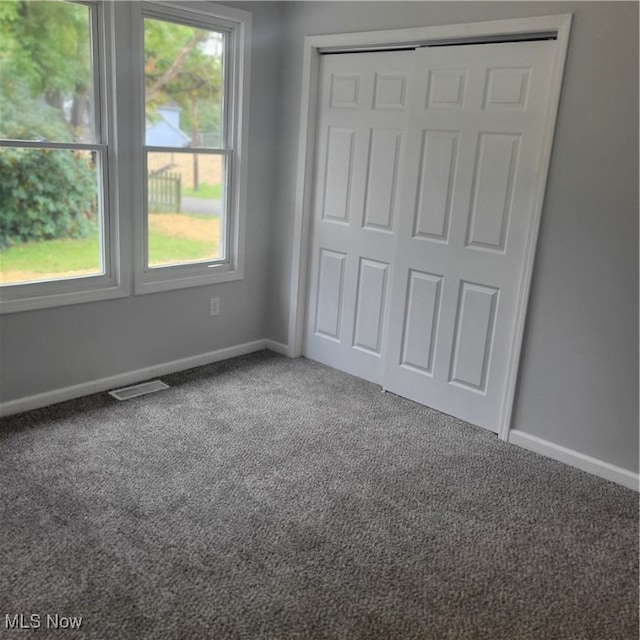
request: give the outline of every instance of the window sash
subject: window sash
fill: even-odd
[[[100,0],[80,0],[76,3],[88,7],[91,50],[92,96],[92,108],[90,113],[95,141],[91,143],[0,139],[0,147],[5,148],[41,149],[91,151],[97,154],[99,167],[98,202],[100,213],[99,237],[102,273],[19,283],[7,283],[0,285],[0,313],[55,306],[81,301],[121,296],[126,294],[121,288],[117,257],[117,213],[115,183],[112,179],[113,151],[109,139],[111,128],[111,88],[107,81],[112,67],[107,35],[112,27],[112,14]]]
[[[143,181],[143,198],[145,211],[144,255],[145,259],[144,274],[164,270],[176,277],[187,270],[192,271],[194,267],[206,269],[227,265],[231,263],[229,248],[232,240],[231,236],[232,226],[230,222],[232,214],[230,186],[231,182],[231,167],[233,160],[233,152],[229,150],[218,150],[194,148],[181,148],[158,146],[145,146],[144,163],[144,175],[148,177]],[[220,222],[223,228],[220,237],[222,245],[222,257],[218,259],[195,260],[178,264],[158,265],[152,267],[149,263],[149,241],[148,178],[149,174],[148,161],[148,154],[153,152],[190,155],[195,153],[223,158],[223,173],[221,177],[222,193],[222,214]]]
[[[93,143],[78,143],[56,142],[48,141],[44,142],[38,141],[25,141],[5,139],[0,139],[0,147],[12,148],[54,149],[69,150],[92,151],[105,152],[109,149],[107,144]]]
[[[142,143],[142,164],[144,168],[141,194],[144,211],[142,279],[150,284],[162,280],[166,282],[186,277],[208,275],[213,270],[223,268],[230,269],[237,258],[233,234],[237,226],[234,219],[233,193],[234,189],[233,177],[234,151],[236,136],[235,98],[236,88],[234,81],[236,36],[237,25],[188,9],[141,3],[139,32],[140,39],[139,56],[141,63],[137,76],[141,92],[141,121],[146,121],[146,103],[144,74],[145,52],[144,46],[145,38],[144,27],[146,18],[169,22],[225,35],[222,68],[222,82],[223,98],[221,108],[222,147],[181,147],[146,145],[145,127],[141,127]],[[147,163],[148,153],[163,153],[203,154],[223,156],[225,160],[222,180],[224,197],[221,219],[224,229],[221,239],[225,253],[221,259],[196,261],[173,265],[149,266],[149,220],[147,182],[148,170]]]

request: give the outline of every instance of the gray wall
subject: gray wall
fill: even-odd
[[[305,35],[436,25],[573,12],[574,18],[546,198],[543,213],[516,400],[514,428],[630,470],[638,471],[638,7],[636,3],[578,2],[289,2],[283,26],[283,84],[279,158],[282,170],[272,230],[272,266],[268,315],[269,338],[286,341],[293,220],[293,200],[301,87],[303,39]]]
[[[121,299],[4,315],[0,325],[2,368],[1,400],[7,401],[90,381],[212,351],[265,337],[265,306],[267,293],[269,220],[276,166],[273,160],[276,124],[279,117],[276,91],[280,50],[278,35],[280,8],[270,4],[241,7],[252,11],[255,34],[251,68],[250,132],[245,277],[244,281],[137,296]],[[220,295],[221,316],[213,318],[209,316],[209,298]]]
[[[574,21],[539,242],[517,395],[514,428],[631,470],[638,471],[638,9],[637,3],[561,2],[373,2],[228,3],[253,12],[254,44],[252,70],[246,279],[239,282],[3,316],[1,328],[3,402],[266,337],[286,343],[293,226],[293,206],[301,85],[303,39],[304,35],[445,24],[572,12]],[[219,294],[223,313],[217,318],[208,317],[208,299]]]

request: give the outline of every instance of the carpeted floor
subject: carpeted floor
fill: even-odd
[[[0,429],[0,638],[180,639],[230,639],[636,640],[638,636],[638,498],[637,493],[508,444],[484,431],[379,390],[374,385],[304,359],[294,361],[264,352],[162,378],[172,389],[121,403],[101,394],[8,418]],[[80,631],[53,629],[47,615],[82,616]],[[40,621],[39,630],[9,629],[22,613],[24,626]]]

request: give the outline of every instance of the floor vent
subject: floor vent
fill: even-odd
[[[121,401],[127,400],[132,398],[169,388],[169,386],[159,380],[149,381],[144,383],[110,391],[109,394],[118,400]]]

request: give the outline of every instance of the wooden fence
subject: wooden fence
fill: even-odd
[[[148,202],[148,211],[151,213],[179,213],[181,209],[182,187],[181,183],[182,179],[180,173],[159,172],[149,173],[147,182]]]

